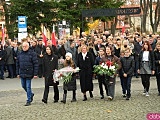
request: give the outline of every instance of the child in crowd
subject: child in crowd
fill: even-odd
[[[122,89],[122,97],[124,97],[125,99],[126,95],[126,91],[124,85],[124,79],[123,78],[122,67],[119,71],[119,75]],[[121,60],[124,56],[124,50],[121,50],[120,53],[120,58]]]
[[[122,69],[121,67],[121,72],[123,76],[121,78],[123,93],[125,95],[126,93],[126,100],[129,100],[131,96],[131,80],[134,72],[134,68],[135,66],[134,59],[131,55],[131,50],[130,48],[126,48],[125,50],[124,48],[124,57],[121,57],[120,62],[121,60]]]
[[[105,75],[97,75],[98,79],[99,87],[100,91],[101,99],[105,99],[104,98],[103,86],[101,85],[104,85],[106,92],[106,93],[108,97],[108,93],[107,84],[105,79]],[[102,57],[103,57],[105,53],[105,49],[106,48],[103,47],[99,48],[99,56],[96,57],[95,61],[95,65],[99,65]]]
[[[64,92],[63,96],[63,100],[60,101],[65,104],[66,103],[67,91],[73,91],[73,97],[71,101],[71,102],[75,102],[76,100],[76,88],[77,90],[76,83],[76,75],[77,74],[73,73],[71,81],[70,81],[67,83],[63,83],[63,88]],[[64,67],[71,67],[75,69],[76,65],[75,67],[75,64],[72,59],[72,54],[68,52],[67,52],[65,56],[66,58],[64,62]]]

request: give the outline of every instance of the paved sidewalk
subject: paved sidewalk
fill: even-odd
[[[44,87],[43,79],[34,79],[32,83],[33,90],[35,94],[34,100],[31,106],[24,106],[26,98],[25,92],[22,90],[19,79],[9,79],[3,80],[5,81],[0,80],[0,120],[145,120],[148,113],[152,112],[156,113],[160,113],[160,96],[157,96],[157,90],[156,81],[154,77],[151,78],[150,96],[148,97],[142,95],[143,90],[142,85],[140,79],[133,78],[132,83],[132,98],[128,101],[121,97],[121,87],[119,81],[117,77],[116,90],[115,99],[112,101],[108,101],[106,96],[102,101],[100,98],[98,85],[96,80],[94,80],[94,97],[92,100],[87,93],[88,99],[86,102],[82,101],[83,97],[82,92],[81,94],[79,86],[79,82],[77,79],[77,102],[73,103],[70,102],[72,97],[72,92],[68,92],[67,99],[67,104],[57,103],[53,103],[53,95],[52,88],[50,89],[49,100],[47,105],[42,103],[41,101],[43,93]],[[60,93],[60,101],[62,98],[63,91],[62,88],[62,84],[61,82],[59,87]]]

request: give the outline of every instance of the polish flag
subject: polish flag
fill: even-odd
[[[125,25],[123,20],[122,25],[122,35],[125,31]]]
[[[4,24],[2,24],[2,39],[1,43],[4,47],[5,43],[5,31]]]
[[[55,35],[55,25],[53,23],[53,27],[52,36],[52,44],[56,46],[56,42]]]
[[[46,29],[44,25],[42,35],[44,45],[47,46],[47,40],[46,33]]]

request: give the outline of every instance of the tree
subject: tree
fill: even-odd
[[[147,15],[149,7],[149,2],[150,4],[149,0],[140,0],[140,6],[143,13],[142,12],[141,21],[141,25],[142,29],[141,27],[141,32],[146,32],[146,21],[147,17],[148,13]]]
[[[158,1],[156,3],[155,1],[153,5],[153,2],[154,1],[150,0],[150,6],[149,4],[150,10],[150,19],[151,25],[153,32],[153,33],[157,32],[157,30],[160,20],[160,0],[156,0]],[[153,12],[154,10],[153,11],[153,6],[154,4],[155,6],[155,12]]]
[[[20,0],[10,0],[10,3],[8,4],[3,0],[3,7],[5,12],[4,13],[5,17],[5,21],[7,30],[7,34],[9,35],[9,38],[13,39],[15,35],[16,37],[18,33],[17,20],[19,15],[20,16],[26,16],[27,18],[27,32],[34,35],[37,31],[41,31],[41,24],[43,24],[48,28],[51,30],[52,29],[53,21],[54,23],[53,19],[57,16],[57,12],[54,11],[55,8],[57,8],[57,4],[55,2],[45,1],[43,2],[39,0],[35,1],[36,0],[27,0],[29,1],[24,0],[18,1]]]
[[[41,31],[41,25],[43,24],[47,28],[50,30],[52,29],[52,24],[62,20],[70,21],[70,29],[79,27],[82,28],[82,10],[87,9],[107,8],[117,8],[121,6],[123,2],[121,2],[113,0],[60,0],[60,2],[53,0],[47,0],[43,1],[39,0],[10,0],[10,5],[6,4],[5,0],[1,0],[3,1],[3,6],[5,11],[5,15],[6,27],[8,32],[9,38],[12,38],[18,34],[17,21],[17,17],[20,16],[26,16],[27,18],[27,25],[28,33],[32,34],[36,34],[37,31]],[[93,19],[100,19],[107,20],[107,18],[112,19],[115,17],[98,17]],[[87,23],[88,21],[83,20],[85,30],[86,28],[87,30]],[[112,24],[116,27],[115,23]]]
[[[71,27],[80,27],[82,31],[82,23],[83,21],[84,29],[85,30],[87,29],[87,25],[88,21],[86,21],[86,20],[82,18],[82,10],[86,9],[90,9],[107,8],[118,8],[124,3],[120,1],[110,0],[75,0],[77,1],[73,0],[61,0],[60,3],[62,7],[59,7],[59,12],[62,16],[63,19],[70,21],[71,25]],[[114,33],[116,25],[116,18],[114,21],[114,17],[109,17],[103,16],[105,17],[98,17],[94,18],[94,20],[98,19],[102,19],[104,21],[108,20],[112,20],[115,22],[111,22],[114,24],[112,24],[113,32]],[[60,13],[62,12],[63,14],[64,10],[66,13],[65,15]]]

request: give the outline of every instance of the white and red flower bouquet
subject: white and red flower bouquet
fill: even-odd
[[[100,65],[94,65],[94,73],[100,75],[106,75],[112,77],[113,77],[117,70],[118,66],[119,65],[110,61],[107,61],[105,62],[100,63]]]
[[[68,83],[72,78],[72,74],[75,73],[79,72],[80,69],[78,67],[74,69],[71,67],[64,67],[64,68],[57,70],[56,69],[53,75],[54,82],[55,81],[63,80],[64,83]]]

